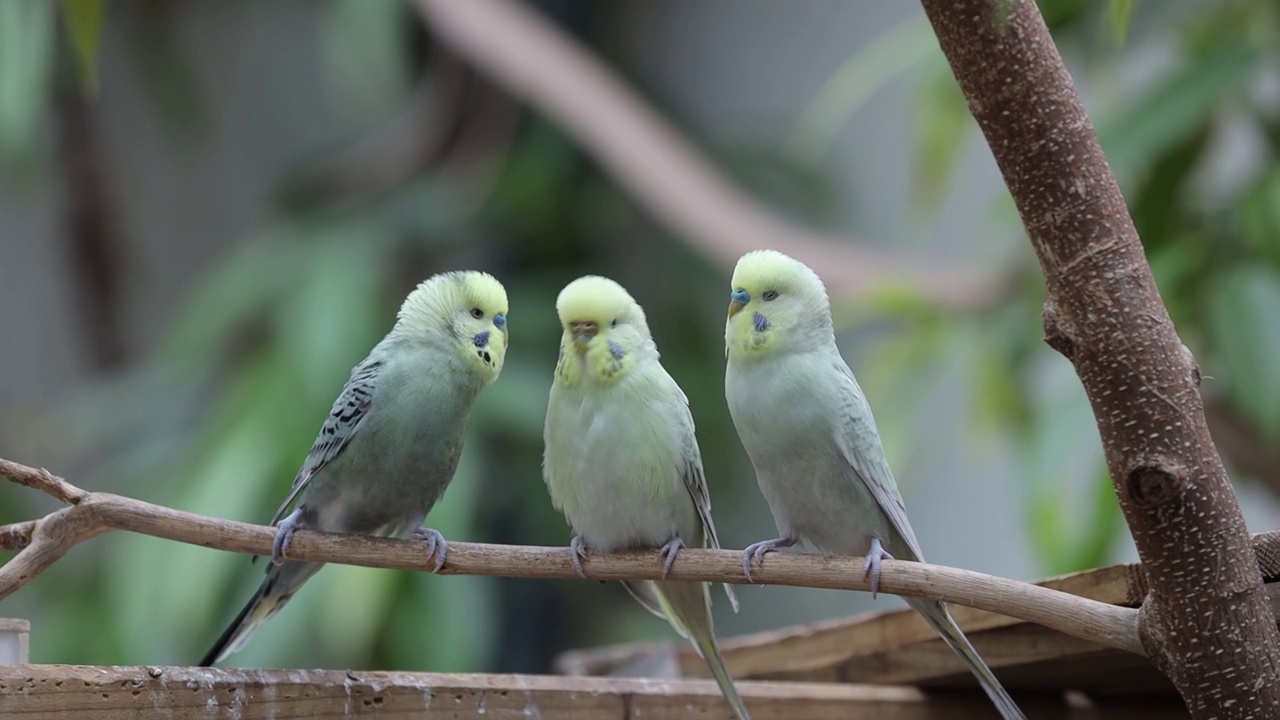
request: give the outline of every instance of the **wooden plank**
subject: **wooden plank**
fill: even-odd
[[[909,684],[927,687],[971,687],[976,683],[958,658],[912,610],[906,609],[867,614],[728,639],[721,643],[729,669],[735,677],[772,680]],[[1110,695],[1131,691],[1136,694],[1174,693],[1172,685],[1142,657],[1115,651],[1013,618],[953,605],[952,612],[977,648],[1009,688],[1026,690],[1075,689]],[[685,677],[709,677],[705,664],[685,642],[629,645],[566,652],[556,659],[557,670],[568,675],[655,674],[665,667],[670,674]],[[1043,580],[1040,585],[1107,603],[1135,607],[1146,592],[1137,565],[1119,565]]]
[[[106,667],[55,665],[14,665],[0,667],[0,716],[18,719],[55,717],[67,720],[231,720],[376,717],[385,720],[498,720],[528,716],[545,720],[712,720],[732,718],[714,683],[706,681],[416,673],[156,667]],[[990,715],[988,700],[977,692],[926,695],[916,689],[836,684],[745,682],[738,685],[755,720],[828,720],[836,717],[854,720],[947,720]],[[1020,699],[1030,716],[1052,720],[1106,719],[1159,720],[1185,717],[1185,712],[1155,704],[1115,709],[1085,707],[1056,696]]]

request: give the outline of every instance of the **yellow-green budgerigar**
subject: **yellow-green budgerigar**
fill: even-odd
[[[292,489],[271,522],[277,529],[270,566],[260,587],[200,663],[208,666],[243,648],[256,629],[277,612],[323,564],[285,561],[292,533],[299,528],[356,534],[391,535],[407,532],[424,541],[438,571],[446,561],[447,543],[440,533],[422,524],[454,475],[462,449],[465,424],[479,393],[499,376],[507,347],[507,298],[503,286],[489,274],[467,271],[438,274],[421,283],[403,302],[393,328],[352,371],[295,478]]]
[[[567,285],[558,296],[557,309],[563,329],[559,358],[549,400],[545,428],[544,477],[555,507],[564,513],[574,531],[570,556],[579,575],[586,577],[581,561],[586,553],[658,548],[667,571],[684,545],[719,548],[692,417],[684,393],[662,366],[642,309],[622,286],[604,277],[585,276]],[[699,650],[739,720],[749,716],[727,670],[714,635],[707,583],[666,581],[623,583],[640,605],[667,621]],[[736,598],[726,584],[732,606],[737,609]]]
[[[923,561],[923,556],[884,453],[869,403],[836,346],[828,296],[821,280],[809,267],[780,253],[764,249],[742,256],[733,273],[726,331],[726,397],[735,427],[754,467],[760,487],[772,511],[781,537],[753,544],[743,552],[743,569],[750,578],[752,562],[766,553],[804,541],[826,553],[865,556],[864,570],[877,592],[882,558]],[[1025,718],[941,602],[910,598],[906,600],[965,662],[1006,720]]]

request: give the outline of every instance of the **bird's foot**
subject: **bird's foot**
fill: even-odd
[[[575,535],[572,539],[570,545],[570,555],[571,563],[576,573],[581,577],[585,579],[587,578],[582,562],[587,556],[587,554],[584,542],[580,535]]]
[[[428,561],[434,557],[435,561],[432,572],[437,574],[445,564],[448,550],[448,543],[442,534],[437,530],[425,527],[420,527],[412,531],[411,537],[426,542],[427,556]]]
[[[744,574],[749,582],[755,582],[751,573],[752,562],[761,563],[765,554],[777,550],[791,547],[797,543],[797,538],[782,537],[758,542],[749,545],[742,553],[742,565]]]
[[[863,566],[863,578],[870,576],[871,595],[875,599],[879,590],[881,571],[881,559],[894,559],[892,555],[884,549],[879,538],[872,538],[871,547],[865,558]]]
[[[301,519],[301,507],[298,507],[278,523],[275,537],[272,544],[271,561],[274,565],[281,565],[288,553],[293,535],[297,529],[306,527]]]
[[[664,560],[662,578],[666,579],[677,557],[679,550],[686,546],[684,542],[678,535],[669,541],[659,550],[659,554]]]

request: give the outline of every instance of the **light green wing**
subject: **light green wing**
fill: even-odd
[[[907,516],[904,502],[888,465],[871,408],[848,365],[837,354],[835,361],[839,379],[834,391],[840,402],[840,415],[834,431],[836,445],[847,464],[849,481],[862,483],[869,489],[881,509],[913,555],[912,560],[923,561],[921,549]]]
[[[682,480],[694,504],[703,529],[706,546],[713,549],[720,549],[721,547],[711,514],[711,504],[699,448],[697,443],[694,423],[686,395],[669,375],[667,375],[679,398],[679,420],[684,440],[683,457],[685,461],[681,473]],[[739,604],[732,586],[724,583],[724,588],[735,614],[739,609]]]

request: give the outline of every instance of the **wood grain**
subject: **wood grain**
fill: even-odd
[[[712,682],[543,676],[330,671],[326,670],[261,670],[155,667],[109,667],[50,665],[0,666],[0,716],[21,720],[56,717],[65,720],[216,720],[273,720],[377,717],[381,720],[498,720],[525,717],[547,720],[728,720],[732,714]],[[739,687],[755,720],[943,720],[989,716],[989,702],[979,692],[927,695],[914,689],[830,684],[743,682]],[[1033,718],[1048,720],[1118,719],[1159,720],[1184,717],[1166,707],[1085,709],[1058,696],[1020,699]]]

